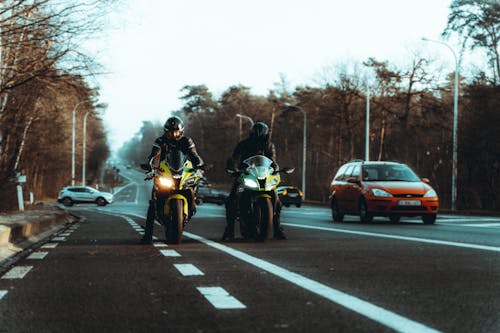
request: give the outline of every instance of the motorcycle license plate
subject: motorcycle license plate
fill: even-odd
[[[287,196],[292,197],[296,197],[299,195],[296,193],[291,193]]]
[[[421,201],[419,200],[399,200],[398,203],[399,206],[419,206],[421,205]]]

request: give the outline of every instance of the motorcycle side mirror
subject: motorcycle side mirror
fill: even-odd
[[[295,168],[288,167],[284,167],[281,171],[287,174],[290,174],[294,172],[295,170]]]
[[[232,168],[227,168],[225,169],[226,173],[227,173],[231,175],[235,174],[236,172],[236,170]]]

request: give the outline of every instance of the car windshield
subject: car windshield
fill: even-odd
[[[408,167],[404,165],[392,164],[383,164],[379,165],[362,165],[363,181],[400,181],[417,182],[421,179]]]

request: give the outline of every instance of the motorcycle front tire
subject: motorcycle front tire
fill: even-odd
[[[254,206],[254,211],[256,220],[257,234],[257,241],[264,241],[268,239],[272,229],[273,221],[273,206],[270,198],[259,198],[256,202]]]
[[[172,244],[179,244],[182,238],[184,217],[183,208],[184,204],[182,200],[178,199],[172,199],[169,204],[170,204],[170,220],[167,227],[168,228],[167,235],[167,243]]]

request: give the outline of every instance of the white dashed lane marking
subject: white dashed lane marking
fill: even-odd
[[[247,307],[234,297],[230,295],[227,291],[220,287],[196,287],[199,291],[215,308],[220,309],[243,309]]]
[[[49,252],[35,252],[33,253],[26,258],[28,259],[44,259],[45,257],[48,253]]]
[[[32,266],[17,266],[15,267],[14,267],[2,276],[2,279],[21,279],[34,267]]]
[[[6,295],[8,291],[4,290],[0,290],[0,300]]]
[[[153,245],[155,247],[167,247],[168,245],[164,243],[158,242],[154,242]]]
[[[40,247],[43,248],[53,248],[57,247],[58,243],[49,243],[45,244],[42,246]]]
[[[191,264],[174,264],[175,268],[184,276],[192,276],[199,275],[203,275],[205,274],[201,271],[195,266]]]
[[[179,257],[181,256],[177,251],[173,250],[160,250],[160,251],[164,256],[171,257]]]
[[[65,241],[66,239],[66,237],[54,237],[53,236],[52,241]]]

